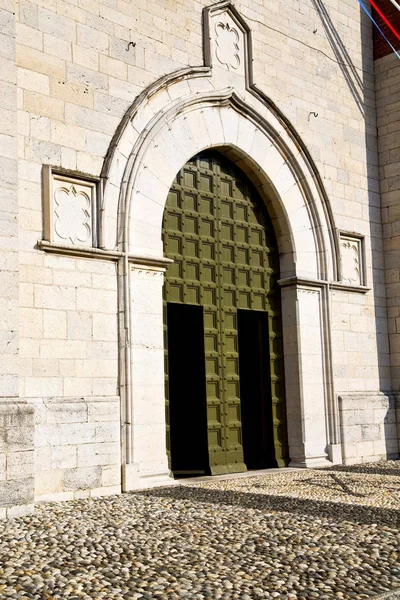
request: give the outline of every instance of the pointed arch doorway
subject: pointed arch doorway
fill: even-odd
[[[279,287],[279,255],[274,231],[266,208],[253,185],[239,168],[222,154],[214,150],[200,153],[188,162],[178,173],[169,192],[163,218],[163,239],[165,256],[174,261],[167,269],[164,287],[164,314],[167,448],[171,470],[176,476],[231,473],[286,465],[288,456],[285,403],[280,292]]]

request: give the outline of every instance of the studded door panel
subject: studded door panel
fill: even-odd
[[[167,270],[164,289],[164,301],[202,305],[204,312],[204,326],[209,462],[211,474],[244,471],[240,407],[240,394],[237,309],[268,311],[269,324],[271,387],[275,448],[277,463],[283,466],[287,452],[285,412],[284,405],[282,344],[279,288],[277,282],[279,274],[279,260],[274,232],[266,210],[253,187],[239,169],[217,152],[203,152],[187,163],[176,176],[169,194],[164,214],[163,235],[165,256],[174,260]],[[166,399],[168,424],[168,359],[166,350]],[[165,337],[168,332],[165,321]]]

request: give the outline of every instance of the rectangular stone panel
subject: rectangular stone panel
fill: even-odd
[[[44,189],[44,237],[48,241],[65,245],[89,247],[97,246],[97,182],[58,174],[49,167],[44,167],[43,173]]]

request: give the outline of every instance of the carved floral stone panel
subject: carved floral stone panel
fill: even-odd
[[[214,66],[218,66],[224,68],[232,73],[244,75],[245,66],[244,51],[244,34],[239,24],[235,22],[229,11],[223,10],[211,16],[211,43]]]
[[[49,170],[46,175],[47,182],[45,186],[45,238],[49,241],[65,245],[90,247],[96,245],[96,225],[95,221],[96,211],[96,183],[55,173]]]
[[[353,237],[349,235],[341,234],[340,237],[341,262],[342,272],[342,282],[349,285],[364,285],[363,276],[362,238],[357,237]]]
[[[216,36],[216,56],[218,61],[228,69],[238,69],[241,63],[239,54],[240,50],[238,43],[239,41],[239,35],[238,30],[228,24],[230,23],[217,22],[215,26]]]

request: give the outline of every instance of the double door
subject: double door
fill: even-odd
[[[277,282],[279,275],[278,255],[274,233],[268,214],[256,191],[242,172],[223,156],[214,151],[197,155],[178,173],[170,191],[164,215],[163,234],[165,255],[174,261],[167,269],[164,289],[165,311],[165,351],[167,442],[172,471],[177,475],[212,474],[229,473],[284,464],[287,452],[285,412],[283,392],[283,362],[279,289]]]

